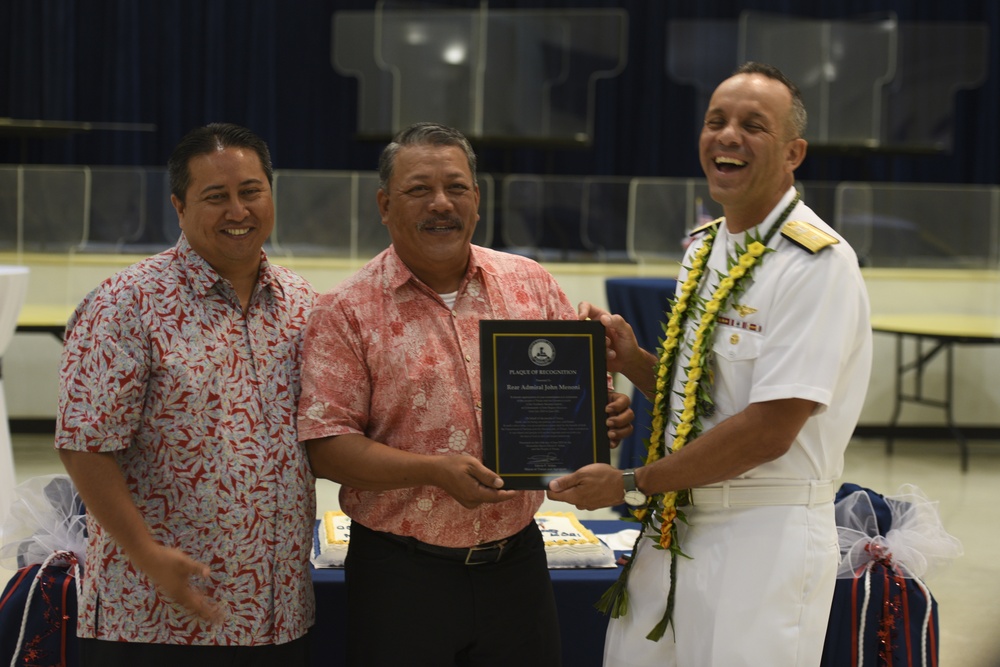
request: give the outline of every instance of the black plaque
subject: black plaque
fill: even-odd
[[[550,480],[591,463],[611,461],[605,411],[608,398],[604,326],[597,321],[483,320],[480,324],[483,412],[483,463],[504,478],[504,489],[545,489]]]

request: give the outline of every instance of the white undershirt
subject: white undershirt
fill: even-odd
[[[458,292],[457,290],[452,292],[439,295],[445,303],[450,309],[453,309],[457,296]]]

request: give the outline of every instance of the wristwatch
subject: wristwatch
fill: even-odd
[[[625,494],[624,499],[625,503],[633,507],[644,506],[647,502],[647,496],[636,486],[635,472],[634,468],[623,471],[623,478]]]

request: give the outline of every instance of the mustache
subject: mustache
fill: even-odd
[[[426,219],[418,223],[417,227],[420,231],[430,228],[445,226],[454,227],[460,230],[464,228],[464,223],[458,216],[445,216],[436,218]]]

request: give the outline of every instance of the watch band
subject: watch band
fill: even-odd
[[[624,502],[631,507],[639,507],[644,505],[648,502],[648,498],[638,487],[636,482],[634,469],[628,469],[623,472],[624,498]]]
[[[623,478],[625,493],[638,490],[635,479],[635,469],[627,469],[623,471]]]

